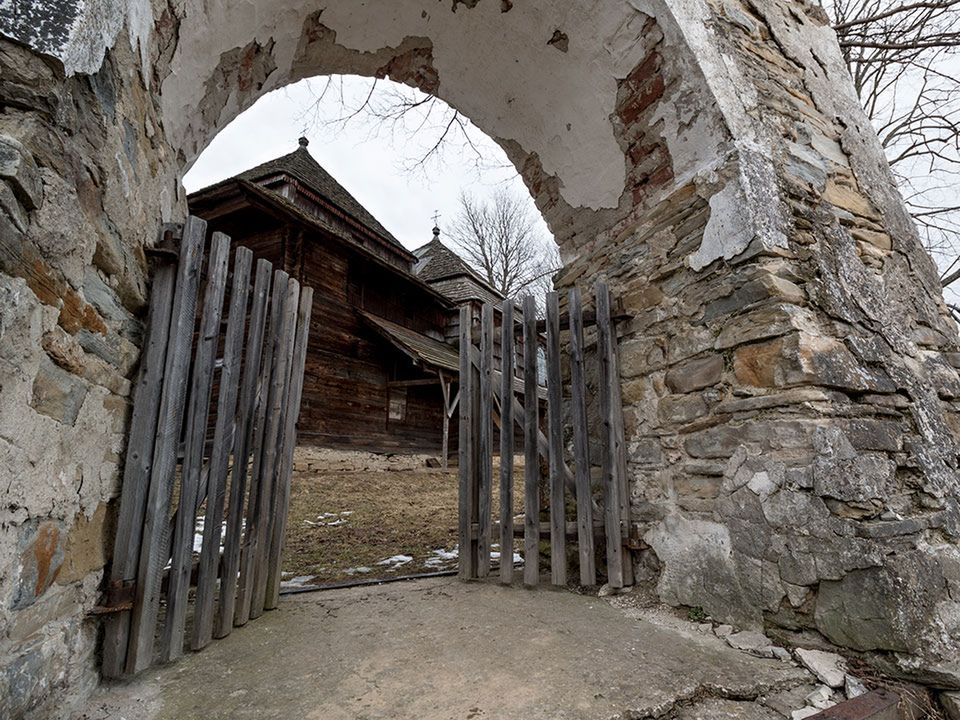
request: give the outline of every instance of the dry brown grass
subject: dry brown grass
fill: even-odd
[[[348,579],[387,577],[456,568],[455,562],[442,567],[424,565],[437,549],[452,550],[457,542],[457,472],[455,468],[448,471],[437,470],[307,471],[295,472],[292,481],[288,528],[282,568],[284,572],[297,576],[315,576],[311,584]],[[412,561],[397,568],[379,565],[379,561],[401,554],[414,557]],[[324,513],[339,513],[350,512],[341,525],[318,525]],[[522,474],[515,495],[515,512],[522,512]],[[499,513],[495,482],[493,513]],[[347,572],[360,567],[371,568],[369,573]]]

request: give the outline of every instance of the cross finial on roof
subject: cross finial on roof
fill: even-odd
[[[306,136],[301,136],[298,140],[299,147],[304,148],[308,146],[309,142],[308,138],[304,137]]]
[[[438,221],[441,214],[436,210],[432,218],[434,222],[433,233],[434,239],[439,239],[440,231],[438,225]]]

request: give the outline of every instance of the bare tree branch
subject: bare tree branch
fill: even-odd
[[[960,252],[960,208],[956,201],[957,177],[960,173],[960,0],[923,0],[895,3],[885,0],[828,0],[826,8],[832,15],[841,50],[862,103],[875,128],[908,207],[916,221],[925,247],[943,269],[941,281],[945,288],[960,280],[960,272],[954,271]]]

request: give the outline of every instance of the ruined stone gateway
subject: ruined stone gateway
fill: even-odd
[[[924,252],[850,83],[824,12],[813,2],[778,0],[540,0],[396,0],[305,2],[301,0],[77,0],[73,3],[0,3],[0,587],[0,716],[50,713],[86,696],[97,681],[97,622],[85,616],[98,597],[125,439],[125,427],[147,293],[144,248],[154,243],[158,221],[183,218],[186,200],[178,179],[216,133],[262,94],[303,77],[335,73],[387,76],[441,96],[499,142],[516,164],[561,247],[565,264],[558,286],[586,285],[604,274],[635,317],[622,329],[621,364],[632,484],[632,519],[647,548],[636,555],[638,582],[651,583],[665,603],[702,607],[714,617],[804,642],[818,635],[896,672],[942,687],[960,688],[960,512],[957,505],[960,390],[958,332],[945,310],[933,264]]]

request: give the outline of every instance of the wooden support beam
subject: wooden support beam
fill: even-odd
[[[566,548],[564,528],[565,520],[565,488],[563,448],[563,423],[561,362],[560,353],[559,304],[557,292],[548,292],[545,299],[547,336],[546,355],[548,404],[549,455],[550,521],[553,530],[551,537],[551,583],[556,586],[564,586],[567,581]]]
[[[134,601],[131,618],[125,673],[134,674],[149,666],[153,660],[154,639],[160,600],[160,578],[167,559],[168,523],[181,427],[186,398],[201,263],[207,224],[198,218],[189,217],[184,225],[163,376],[163,384],[144,521]]]
[[[514,396],[513,381],[515,359],[514,344],[514,301],[509,299],[502,304],[501,350],[501,383],[499,395],[494,396],[498,403],[499,415],[500,437],[500,548],[501,555],[500,572],[500,582],[510,584],[513,578],[513,562],[504,562],[503,558],[513,558],[514,523],[513,518],[513,458],[514,454],[513,407],[512,400]]]
[[[264,335],[267,318],[267,304],[270,291],[272,267],[271,262],[261,259],[257,261],[249,326],[247,333],[243,373],[238,412],[234,429],[234,460],[229,496],[226,535],[224,543],[224,568],[221,576],[219,608],[215,636],[219,638],[228,635],[232,630],[237,603],[238,581],[241,559],[241,545],[243,534],[243,513],[246,491],[249,460],[254,437],[254,422],[258,404],[258,381],[261,365]],[[255,499],[251,490],[250,503]]]
[[[244,247],[238,247],[235,253],[229,311],[225,334],[223,360],[217,404],[215,429],[206,478],[202,488],[208,499],[203,531],[191,642],[191,649],[198,650],[210,643],[213,634],[214,604],[218,569],[220,564],[221,526],[224,509],[230,453],[233,445],[234,425],[239,386],[243,338],[246,319],[249,280],[253,257],[252,251]]]
[[[581,585],[591,586],[596,584],[596,572],[594,552],[593,515],[593,502],[590,472],[589,445],[589,429],[587,420],[584,347],[582,320],[582,302],[579,289],[573,287],[568,295],[571,320],[570,334],[571,348],[570,357],[571,379],[571,410],[573,430],[574,462],[577,513],[579,565]]]
[[[539,583],[539,486],[540,473],[538,459],[540,452],[540,435],[538,414],[539,402],[529,400],[537,396],[538,381],[537,372],[536,307],[534,297],[527,295],[523,301],[524,322],[524,371],[525,407],[523,407],[525,459],[524,495],[525,499],[524,510],[524,585],[534,586]]]
[[[113,557],[109,577],[108,598],[125,588],[132,588],[136,577],[153,457],[168,341],[177,270],[175,254],[162,254],[160,266],[153,277],[145,346],[141,358],[138,379],[133,392],[134,400],[125,460]],[[109,614],[105,622],[102,670],[105,677],[116,678],[124,673],[130,624],[130,611]],[[164,227],[161,245],[167,247],[180,237],[180,228]]]

